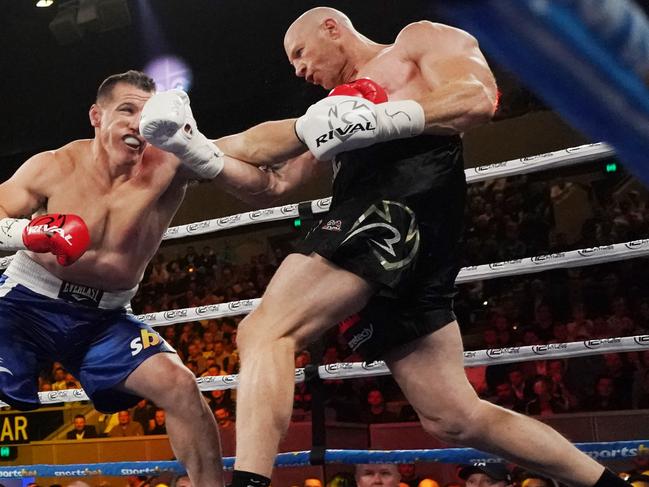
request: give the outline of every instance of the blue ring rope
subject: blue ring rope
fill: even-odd
[[[0,479],[31,477],[83,477],[96,475],[111,476],[152,475],[165,472],[186,473],[180,462],[174,461],[146,461],[144,462],[120,462],[85,464],[50,465],[44,464],[0,467]],[[453,448],[447,449],[397,450],[325,450],[325,463],[353,464],[368,463],[408,463],[421,462],[454,463],[462,464],[480,461],[499,462],[497,457],[469,448]],[[634,440],[630,441],[583,443],[575,443],[577,448],[598,460],[615,460],[637,456],[639,452],[649,454],[649,440]],[[276,458],[275,467],[290,467],[309,466],[310,451],[299,451],[279,454]],[[234,465],[234,457],[226,457],[224,461],[225,470],[231,470]]]
[[[603,23],[594,27],[583,15],[585,0],[456,0],[441,7],[443,12],[461,26],[476,36],[487,53],[514,73],[575,127],[595,140],[605,140],[614,146],[620,157],[639,178],[649,184],[649,167],[646,162],[649,151],[649,91],[635,71],[624,58],[624,51],[634,46],[649,47],[649,23],[638,9],[633,9],[633,3],[627,0],[617,0],[606,4],[621,10],[602,11]]]

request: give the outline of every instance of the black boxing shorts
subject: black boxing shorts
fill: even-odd
[[[341,203],[333,202],[331,210],[311,228],[298,252],[306,255],[317,253],[326,259],[376,285],[378,289],[376,294],[354,320],[348,321],[341,329],[350,347],[368,361],[380,359],[387,352],[398,346],[427,335],[454,321],[453,302],[456,292],[454,282],[459,271],[459,256],[462,238],[466,185],[463,168],[459,166],[441,174],[432,190],[400,199],[395,197],[369,200],[362,197],[351,198]]]

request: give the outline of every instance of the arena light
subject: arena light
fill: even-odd
[[[53,5],[54,1],[55,0],[38,0],[37,4],[36,2],[36,7],[43,8],[49,7]]]
[[[60,45],[67,45],[81,40],[86,32],[104,32],[130,25],[131,21],[130,14],[126,0],[69,0],[59,4],[57,15],[49,25],[50,30]]]
[[[192,72],[188,64],[182,59],[173,55],[164,55],[151,60],[142,70],[155,80],[158,90],[163,91],[171,89],[181,89],[188,92],[190,90],[193,76]]]

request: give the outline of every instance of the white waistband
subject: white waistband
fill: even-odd
[[[14,283],[20,284],[39,294],[55,299],[61,299],[73,303],[78,302],[82,304],[86,301],[99,301],[92,307],[98,307],[104,309],[130,308],[130,301],[137,292],[138,286],[124,291],[110,292],[84,285],[80,285],[59,279],[42,266],[33,260],[23,251],[19,251],[14,258],[4,273]],[[61,296],[63,290],[72,299],[67,299]]]

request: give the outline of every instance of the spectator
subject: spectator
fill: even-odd
[[[632,402],[633,380],[633,369],[622,357],[619,353],[609,353],[604,355],[605,374],[613,380],[617,400],[621,409],[627,409],[631,407]]]
[[[235,427],[235,423],[232,419],[230,411],[226,408],[221,407],[214,410],[215,417],[220,430],[222,431],[228,429],[232,429]]]
[[[365,411],[361,415],[361,420],[366,423],[381,423],[396,422],[398,418],[395,414],[387,410],[384,398],[382,392],[377,389],[371,389],[367,395],[367,403]]]
[[[505,487],[513,485],[512,477],[509,471],[504,464],[496,463],[477,462],[471,465],[460,467],[458,471],[458,476],[466,482],[466,487]]]
[[[578,337],[588,337],[593,336],[594,328],[592,320],[586,318],[585,308],[583,303],[579,302],[572,306],[572,320],[566,325],[569,341],[573,341],[579,339]]]
[[[508,380],[511,386],[512,392],[515,396],[518,404],[522,411],[524,407],[532,398],[530,387],[522,372],[517,368],[511,368],[507,374]]]
[[[69,440],[79,440],[91,438],[97,438],[98,436],[95,426],[86,424],[86,420],[85,416],[81,414],[77,414],[73,420],[73,430],[67,432],[66,438]]]
[[[554,480],[546,477],[540,476],[532,472],[526,472],[521,476],[522,480],[520,484],[521,487],[558,487],[558,483]]]
[[[230,394],[232,390],[213,390],[209,392],[208,404],[211,410],[214,411],[217,409],[222,408],[228,409],[233,414],[235,410],[235,404],[232,400]]]
[[[187,346],[187,362],[193,362],[196,366],[195,375],[199,376],[201,374],[207,369],[206,359],[203,355],[199,345],[193,341]],[[216,363],[222,367],[222,364],[216,361]]]
[[[228,371],[229,369],[230,354],[226,352],[223,340],[215,340],[213,350],[215,362],[218,365],[224,370]]]
[[[144,435],[144,431],[141,424],[137,422],[132,422],[130,413],[128,410],[118,411],[118,424],[111,429],[108,434],[109,437],[117,437],[140,436]]]
[[[155,409],[148,400],[142,398],[136,405],[133,409],[131,415],[133,421],[141,424],[143,431],[147,431],[153,427],[153,420]]]
[[[640,356],[637,370],[634,372],[633,385],[633,408],[644,409],[649,408],[649,351],[643,351]]]
[[[553,397],[562,398],[562,401],[565,401],[566,411],[573,410],[577,407],[578,402],[576,396],[566,384],[565,379],[564,381],[566,362],[563,360],[550,360],[547,364],[547,372],[550,380],[551,388],[551,393]]]
[[[495,396],[491,402],[504,408],[516,411],[521,412],[525,409],[525,405],[519,401],[512,388],[511,384],[508,382],[503,382],[496,386]]]
[[[542,376],[538,376],[534,382],[533,386],[534,398],[526,405],[525,412],[527,415],[546,416],[566,412],[568,408],[567,400],[562,396],[552,393],[552,384],[549,378]]]
[[[348,472],[338,472],[330,479],[326,486],[327,487],[357,487],[356,484],[355,476]]]
[[[61,367],[57,367],[54,371],[54,381],[52,384],[52,390],[55,391],[63,390],[67,389],[66,374],[66,370]]]
[[[355,479],[357,487],[370,487],[374,486],[393,487],[398,487],[400,480],[400,476],[396,465],[392,464],[361,464],[356,465],[355,474]]]
[[[149,435],[167,435],[166,424],[166,415],[164,409],[158,407],[154,414],[154,422],[153,427],[148,430],[147,433]]]
[[[621,404],[620,399],[615,388],[615,382],[611,377],[604,375],[597,379],[594,393],[585,400],[585,409],[589,411],[609,411],[621,409]]]
[[[414,463],[409,463],[405,464],[398,464],[397,467],[400,477],[400,482],[406,484],[410,487],[418,487],[421,478],[416,475],[416,467]]]
[[[182,475],[175,477],[172,481],[170,487],[193,487],[189,478],[187,475]]]

